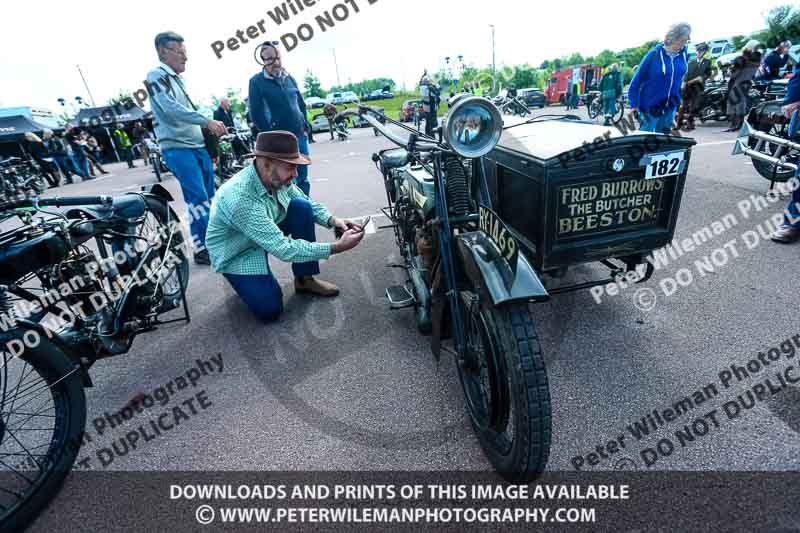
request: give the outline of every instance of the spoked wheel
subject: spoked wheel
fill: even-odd
[[[86,415],[85,397],[77,366],[62,352],[46,340],[34,348],[29,348],[16,358],[4,352],[0,372],[0,478],[0,531],[20,531],[42,511],[56,494],[76,459],[85,425]],[[3,342],[9,342],[13,338],[22,339],[24,331],[14,330],[4,337]]]
[[[511,482],[529,482],[544,470],[549,456],[551,437],[551,408],[548,382],[542,353],[527,303],[515,303],[496,308],[485,306],[473,292],[461,292],[460,304],[467,344],[466,356],[458,365],[459,375],[472,425],[488,459],[499,473]]]
[[[625,110],[624,102],[621,100],[617,100],[616,107],[616,112],[612,118],[613,123],[616,124],[620,122],[624,116]]]
[[[151,156],[150,160],[151,166],[159,183],[162,181],[161,172],[161,161],[159,157],[155,156]]]
[[[137,228],[137,234],[157,249],[159,260],[164,262],[166,257],[174,257],[170,261],[168,266],[159,267],[159,290],[164,299],[173,300],[181,296],[181,289],[185,289],[188,284],[189,270],[188,248],[177,213],[161,198],[146,197],[148,207],[144,219]]]
[[[771,181],[780,182],[786,182],[794,176],[794,171],[789,169],[779,168],[768,162],[752,158],[751,159],[754,167],[761,176]],[[771,125],[755,125],[754,129],[765,132],[771,135],[783,138],[787,137],[788,126],[784,124],[773,124]],[[774,157],[776,153],[781,147],[775,143],[764,142],[760,151],[765,154]],[[754,139],[750,139],[749,144],[751,149],[755,149],[758,141]],[[785,154],[785,149],[780,151]]]
[[[601,110],[600,101],[600,97],[593,98],[588,106],[588,112],[589,118],[594,119],[599,115]]]

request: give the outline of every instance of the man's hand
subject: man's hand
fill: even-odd
[[[358,245],[363,238],[365,234],[364,232],[353,229],[348,229],[339,240],[333,243],[331,247],[331,254],[333,255],[347,251]]]
[[[352,228],[356,228],[357,230],[361,230],[362,228],[349,219],[340,219],[333,216],[330,222],[331,227],[335,228],[339,228],[343,233]]]
[[[208,121],[207,127],[218,137],[226,134],[227,130],[223,122],[212,119]]]

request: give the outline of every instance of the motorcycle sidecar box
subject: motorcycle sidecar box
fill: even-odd
[[[493,209],[521,241],[535,267],[541,272],[556,271],[574,264],[617,258],[638,265],[648,253],[669,243],[673,237],[694,140],[683,137],[606,127],[585,121],[565,119],[545,120],[526,124],[524,120],[505,117],[506,129],[495,149],[483,158]]]

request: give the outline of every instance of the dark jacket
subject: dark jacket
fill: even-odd
[[[712,71],[711,60],[705,57],[700,61],[694,59],[688,63],[687,71],[685,77],[685,81],[688,82],[698,77],[702,78],[703,85],[707,79],[711,76]]]
[[[62,157],[66,156],[66,150],[64,144],[62,140],[56,137],[52,137],[51,139],[43,141],[46,149],[51,154],[56,157]]]
[[[35,160],[40,161],[45,158],[52,157],[47,148],[42,142],[34,142],[25,140],[26,148],[28,152]]]
[[[746,95],[752,85],[752,81],[761,63],[761,52],[750,52],[746,50],[736,58],[730,72],[730,78],[728,84],[728,94],[737,90],[739,95]]]
[[[612,71],[605,72],[600,82],[599,89],[603,98],[611,98],[615,99],[622,95],[623,87],[622,74],[618,71]]]
[[[765,57],[763,63],[761,71],[762,73],[760,77],[761,79],[768,80],[776,79],[780,77],[780,69],[785,66],[788,60],[788,54],[780,55],[777,51],[773,50]]]
[[[306,120],[306,107],[301,93],[296,82],[292,76],[287,76],[283,78],[266,78],[263,71],[253,76],[249,83],[249,101],[251,108],[251,114],[258,132],[278,130],[284,130],[294,133],[298,138],[303,135]]]
[[[220,106],[213,112],[213,118],[225,124],[226,128],[235,128],[233,118],[230,112]]]
[[[629,87],[628,97],[631,107],[655,116],[662,116],[666,111],[675,109],[681,104],[681,86],[682,80],[688,68],[688,62],[685,48],[674,57],[670,57],[660,42],[642,60],[633,78]]]

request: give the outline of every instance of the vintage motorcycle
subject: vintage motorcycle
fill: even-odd
[[[417,330],[431,336],[431,349],[438,360],[442,351],[454,354],[471,424],[491,464],[508,480],[528,483],[546,466],[551,442],[551,404],[546,367],[529,304],[547,301],[551,295],[606,285],[622,278],[642,283],[655,271],[647,256],[673,240],[693,140],[665,135],[616,132],[573,116],[506,117],[506,122],[489,99],[466,95],[455,100],[436,139],[389,119],[390,123],[410,133],[402,136],[380,124],[374,111],[362,105],[358,112],[399,148],[384,150],[372,156],[384,179],[388,205],[383,212],[390,222],[408,279],[405,284],[386,289],[391,308],[414,308]],[[597,261],[609,269],[610,277],[547,288],[545,280],[563,278],[570,266]]]
[[[698,110],[696,114],[701,122],[712,121],[723,121],[728,119],[727,105],[728,93],[728,82],[719,83],[713,82],[708,82],[705,87],[703,92],[699,99],[697,107]],[[761,103],[775,96],[766,92],[770,84],[762,83],[754,83],[749,88],[747,94],[747,109],[751,109]]]
[[[3,360],[0,377],[0,455],[0,527],[2,531],[21,531],[54,497],[75,460],[82,441],[86,416],[84,388],[93,386],[88,370],[99,359],[128,352],[136,335],[154,330],[162,324],[189,320],[185,294],[189,273],[188,255],[179,220],[169,204],[173,198],[160,184],[153,184],[141,192],[117,196],[31,198],[0,203],[1,223],[7,229],[0,233],[0,342]],[[183,306],[183,317],[162,321],[163,314]],[[64,212],[44,211],[48,207],[72,207]],[[23,223],[7,228],[15,218]]]
[[[491,464],[509,480],[526,481],[543,471],[548,459],[551,434],[551,410],[546,368],[527,302],[542,295],[535,273],[501,220],[492,212],[483,175],[472,172],[471,161],[492,149],[501,135],[502,117],[492,102],[482,97],[463,96],[450,108],[442,139],[430,138],[363,105],[358,113],[386,137],[401,147],[372,155],[383,176],[389,204],[383,211],[392,224],[409,282],[386,290],[392,309],[414,307],[418,330],[432,336],[432,347],[437,360],[443,350],[454,354],[471,422]],[[383,119],[411,133],[408,137],[398,136],[381,123]],[[443,346],[442,339],[452,336],[454,348]]]
[[[510,98],[502,96],[498,96],[492,101],[498,108],[502,114],[524,117],[530,115],[531,112],[527,105],[517,97]]]
[[[770,190],[778,182],[786,182],[794,176],[800,163],[800,141],[789,138],[789,118],[782,113],[782,100],[774,100],[761,103],[750,110],[733,149],[732,155],[744,155],[749,156],[755,169],[761,176],[770,181]]]
[[[19,198],[40,194],[47,189],[47,185],[41,170],[36,162],[30,159],[24,160],[17,157],[11,157],[0,161],[0,202],[4,199]]]
[[[215,175],[215,183],[217,188],[234,175],[243,169],[247,164],[244,160],[242,152],[249,149],[249,140],[245,136],[235,129],[229,128],[228,133],[219,137],[219,158]]]
[[[142,141],[147,144],[148,160],[152,171],[155,175],[158,182],[162,182],[162,175],[170,171],[169,170],[164,160],[159,143],[149,138],[147,138]]]

